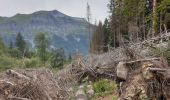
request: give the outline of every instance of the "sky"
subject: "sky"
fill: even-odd
[[[87,2],[88,2],[91,8],[92,19],[92,23],[96,21],[95,20],[99,21],[99,20],[103,21],[109,15],[107,5],[109,1],[110,0],[0,0],[0,16],[4,16],[9,17],[13,16],[18,13],[25,14],[29,14],[35,12],[35,11],[44,10],[50,11],[51,10],[57,10],[67,15],[74,17],[78,17],[85,18],[86,16],[86,8]]]

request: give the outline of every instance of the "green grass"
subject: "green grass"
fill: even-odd
[[[113,96],[112,99],[113,100],[117,100],[119,98],[117,96]]]
[[[114,92],[117,88],[117,84],[116,86],[115,82],[104,79],[100,80],[99,81],[94,83],[93,86],[93,88],[95,92],[95,97],[104,96],[108,94],[110,94]]]
[[[17,59],[4,56],[1,56],[0,59],[0,71],[2,71],[13,68],[19,65],[19,63],[18,65],[19,61]]]

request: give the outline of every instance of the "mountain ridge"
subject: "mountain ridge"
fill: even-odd
[[[33,49],[35,48],[34,39],[36,34],[40,32],[43,32],[48,33],[49,37],[51,38],[52,44],[50,47],[60,48],[64,48],[65,49],[67,54],[72,54],[79,51],[80,53],[87,54],[88,52],[89,45],[88,32],[87,26],[90,24],[83,18],[72,17],[62,13],[57,10],[47,11],[42,10],[40,11],[29,14],[19,14],[19,13],[11,17],[0,17],[0,35],[4,40],[6,44],[9,44],[10,41],[15,42],[15,38],[18,32],[19,33],[20,32],[23,36],[26,41],[28,42],[29,46]]]

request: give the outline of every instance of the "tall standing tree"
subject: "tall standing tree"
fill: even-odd
[[[50,45],[49,39],[45,33],[40,33],[36,35],[35,40],[36,47],[37,51],[37,54],[40,59],[40,60],[43,62],[44,66],[47,59],[48,51],[49,43]]]
[[[87,29],[88,27],[88,31],[89,35],[88,33],[89,37],[89,42],[91,39],[91,9],[89,4],[87,2],[86,14],[87,26],[88,24]]]
[[[14,46],[13,47],[13,42],[11,40],[10,43],[9,47],[11,50]]]
[[[0,38],[0,56],[4,54],[6,50],[5,51],[6,48],[4,43],[1,37]]]
[[[111,35],[109,22],[107,18],[106,18],[104,22],[103,28],[104,34],[104,42],[105,48],[104,46],[104,51],[107,52],[111,44],[112,39]]]
[[[153,13],[152,26],[152,37],[153,37],[157,34],[158,30],[157,31],[158,27],[158,20],[157,7],[157,0],[153,0]]]
[[[104,31],[102,22],[100,21],[97,27],[96,27],[95,31],[92,36],[90,50],[91,53],[98,53],[96,54],[101,53],[103,52],[103,50],[104,46],[105,48],[104,43]]]
[[[21,56],[22,54],[23,56],[26,51],[26,43],[23,37],[20,32],[19,32],[16,37],[16,45],[17,49],[21,52]]]
[[[110,24],[112,36],[112,46],[116,47],[121,45],[122,42],[130,41],[132,42],[136,42],[141,40],[144,39],[145,35],[145,0],[111,0],[109,6],[110,11],[111,13],[110,20]],[[126,41],[122,41],[122,39],[124,40]]]
[[[158,7],[158,12],[160,17],[159,20],[160,21],[159,28],[160,33],[162,33],[162,31],[168,32],[167,31],[167,29],[170,29],[170,0],[161,0],[161,1],[158,6],[157,9]]]
[[[6,46],[5,45],[2,38],[0,36],[0,49],[2,49]]]

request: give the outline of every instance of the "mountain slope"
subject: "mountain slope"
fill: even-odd
[[[58,48],[60,48],[61,47],[65,49],[67,54],[71,54],[76,52],[78,51],[84,54],[86,54],[88,51],[89,44],[88,33],[88,28],[87,30],[88,23],[82,18],[77,18],[68,16],[56,10],[52,10],[54,11],[40,11],[30,14],[18,14],[12,17],[0,17],[0,34],[2,38],[3,38],[6,44],[8,44],[12,41],[15,42],[15,38],[17,33],[20,32],[23,36],[26,41],[27,41],[31,48],[34,48],[34,38],[37,33],[41,32],[45,32],[49,37],[52,43],[53,44],[49,47]]]

